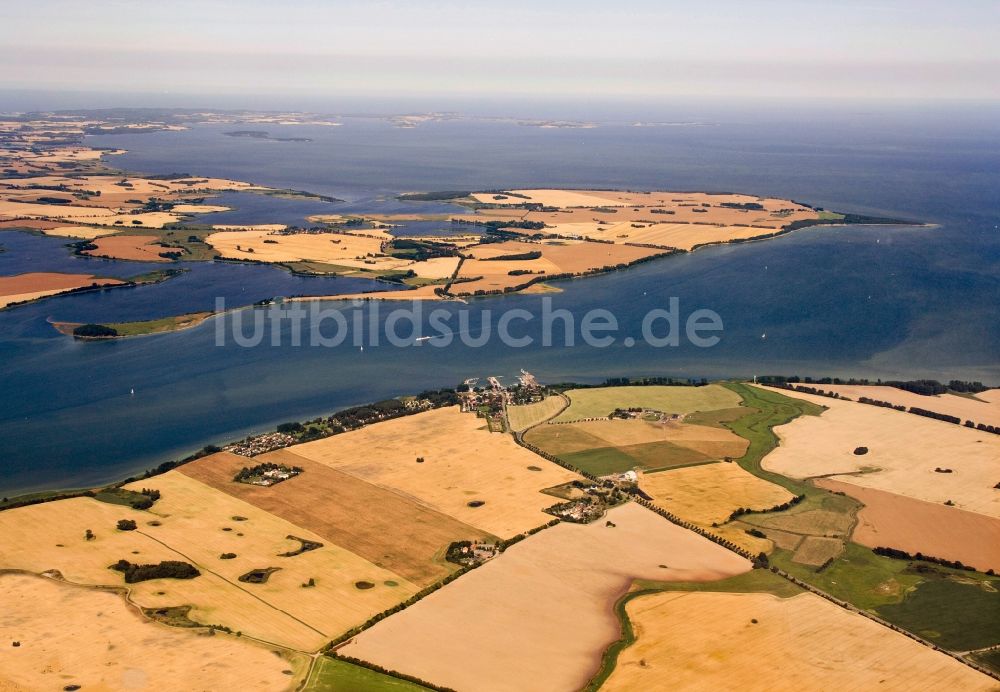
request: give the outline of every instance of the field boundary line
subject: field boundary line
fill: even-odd
[[[230,581],[230,580],[208,568],[204,568],[205,571],[240,590],[274,610],[285,615],[320,635],[324,637],[329,636],[290,613],[268,602],[259,596],[241,586]],[[197,561],[162,541],[142,531],[136,531],[136,533],[145,536],[184,558],[197,565]]]

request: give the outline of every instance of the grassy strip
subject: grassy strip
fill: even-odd
[[[797,495],[817,491],[806,484],[762,469],[762,459],[779,445],[779,440],[772,428],[785,424],[802,415],[819,415],[825,408],[804,400],[794,399],[775,392],[761,389],[742,383],[729,382],[722,385],[742,396],[742,405],[748,409],[747,414],[738,419],[730,421],[721,421],[724,426],[750,442],[746,453],[735,461],[743,468],[754,475],[783,487]]]
[[[621,597],[614,605],[614,612],[620,623],[621,636],[606,649],[602,656],[600,667],[585,687],[583,692],[595,692],[603,686],[615,669],[620,653],[637,641],[626,607],[635,598],[669,591],[678,592],[764,593],[771,593],[782,598],[794,596],[804,592],[801,588],[767,570],[755,569],[733,577],[711,582],[659,582],[647,580],[637,580],[633,585],[633,590]]]

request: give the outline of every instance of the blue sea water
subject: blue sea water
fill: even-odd
[[[933,225],[812,228],[764,242],[701,249],[610,274],[558,283],[563,290],[547,299],[578,317],[595,308],[609,309],[631,330],[647,312],[678,297],[683,315],[701,307],[716,311],[725,323],[720,344],[712,348],[654,348],[640,341],[634,347],[508,347],[494,340],[484,347],[418,345],[321,348],[290,345],[216,346],[217,320],[187,331],[114,342],[79,343],[56,334],[45,320],[143,319],[212,307],[216,295],[241,306],[272,295],[348,293],[372,282],[294,277],[281,270],[253,265],[186,263],[189,273],[160,285],[64,297],[0,312],[0,443],[0,494],[102,483],[211,444],[346,406],[492,374],[511,377],[524,367],[544,381],[598,381],[620,375],[737,376],[770,373],[982,380],[1000,383],[1000,117],[973,108],[941,110],[710,112],[695,126],[638,127],[609,121],[594,129],[539,129],[509,122],[458,120],[400,129],[376,119],[345,118],[341,127],[274,126],[272,136],[311,138],[311,142],[280,142],[224,136],[227,126],[197,126],[188,131],[92,138],[95,145],[129,149],[113,165],[137,171],[222,176],[338,197],[344,204],[243,195],[223,196],[234,211],[205,216],[208,223],[295,222],[311,213],[446,211],[448,205],[401,202],[393,197],[403,191],[547,186],[736,191],[787,197],[831,209],[917,220]],[[62,240],[0,232],[0,275],[32,270],[78,271],[83,262],[93,274],[133,276],[148,266],[71,258]],[[545,295],[486,298],[442,307],[449,312],[468,310],[475,326],[485,314],[519,306],[539,316]],[[537,337],[538,320],[522,327]]]

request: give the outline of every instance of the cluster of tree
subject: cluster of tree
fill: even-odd
[[[122,519],[117,521],[117,529],[121,531],[132,531],[137,529],[137,525],[136,521],[129,519]]]
[[[516,269],[508,271],[508,276],[514,276],[531,275],[536,273],[533,270],[523,269]],[[540,270],[539,274],[545,274],[544,270]]]
[[[858,402],[879,407],[890,408],[899,411],[905,412],[907,408],[903,405],[897,405],[884,401],[863,396],[858,398]]]
[[[94,338],[109,338],[118,336],[117,330],[108,326],[99,324],[89,323],[78,326],[73,329],[73,334],[75,337]]]
[[[267,472],[272,471],[277,471],[297,475],[303,472],[302,468],[298,466],[289,466],[281,464],[277,464],[269,462],[265,462],[251,467],[244,467],[232,478],[236,482],[246,482],[253,478],[261,476]]]
[[[771,385],[778,388],[821,396],[838,399],[842,398],[839,393],[825,390],[809,386],[801,385],[782,384]]]
[[[199,570],[189,563],[178,561],[164,561],[157,564],[133,564],[123,558],[109,568],[123,573],[126,583],[136,583],[152,579],[164,578],[183,579],[190,579],[200,576]]]
[[[996,426],[984,424],[983,423],[975,424],[970,420],[965,421],[965,427],[974,428],[981,431],[1000,435],[1000,426]]]
[[[386,253],[395,256],[401,256],[418,261],[423,261],[434,258],[455,256],[458,252],[454,244],[414,239],[394,239],[388,243],[385,249]]]
[[[642,377],[638,378],[618,377],[607,378],[604,383],[599,387],[642,386],[704,386],[708,384],[708,380],[705,378],[693,379],[695,378],[683,379],[668,377],[653,376],[655,377]]]
[[[397,196],[397,199],[405,201],[445,201],[463,198],[468,196],[472,193],[468,191],[438,191],[436,192],[417,192],[405,193]]]
[[[140,510],[148,510],[161,498],[161,494],[159,490],[153,489],[142,488],[138,494],[144,496],[144,497],[134,499],[130,504],[133,509]]]
[[[752,211],[762,211],[765,209],[763,205],[757,202],[747,202],[743,203],[731,202],[723,202],[718,206],[726,208],[738,209]]]
[[[946,385],[936,380],[926,379],[904,381],[898,380],[890,380],[884,381],[880,379],[826,377],[818,378],[794,376],[771,375],[758,377],[758,383],[772,385],[804,383],[809,384],[864,385],[875,385],[890,386],[923,395],[931,395],[942,394],[950,391],[964,393],[978,393],[991,388],[978,381],[971,381],[951,380]]]
[[[955,424],[961,424],[962,422],[961,418],[952,415],[939,413],[916,407],[909,407],[909,413],[910,413],[943,421]]]
[[[542,251],[528,251],[528,252],[503,255],[492,257],[484,258],[485,261],[516,261],[540,259],[542,256]]]
[[[446,551],[446,560],[456,564],[465,564],[469,559],[468,555],[465,551],[469,550],[473,545],[471,541],[466,540],[451,542]]]
[[[875,554],[890,558],[911,561],[923,561],[958,570],[971,571],[977,571],[974,567],[964,564],[960,561],[951,561],[946,559],[930,556],[926,556],[919,552],[912,554],[902,550],[881,546],[872,549]],[[992,569],[985,573],[992,575],[993,571]]]
[[[323,543],[305,539],[289,534],[285,539],[300,542],[300,545],[297,549],[278,554],[279,557],[293,557],[303,553],[318,549],[323,547]]]
[[[755,513],[767,513],[785,511],[796,505],[805,499],[805,494],[800,494],[788,501],[771,507],[766,509],[758,510],[740,507],[733,511],[727,521],[732,521],[746,514]]]
[[[484,224],[488,233],[495,233],[504,229],[513,228],[521,230],[534,230],[538,231],[543,230],[547,225],[541,221],[513,220],[491,220]]]

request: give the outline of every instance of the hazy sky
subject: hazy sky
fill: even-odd
[[[615,0],[398,1],[302,0],[283,7],[271,0],[1,0],[0,5],[0,88],[208,94],[261,93],[293,95],[523,94],[527,95],[664,98],[683,96],[736,96],[762,100],[813,97],[956,99],[1000,99],[1000,0],[907,1],[709,0],[690,2]]]

